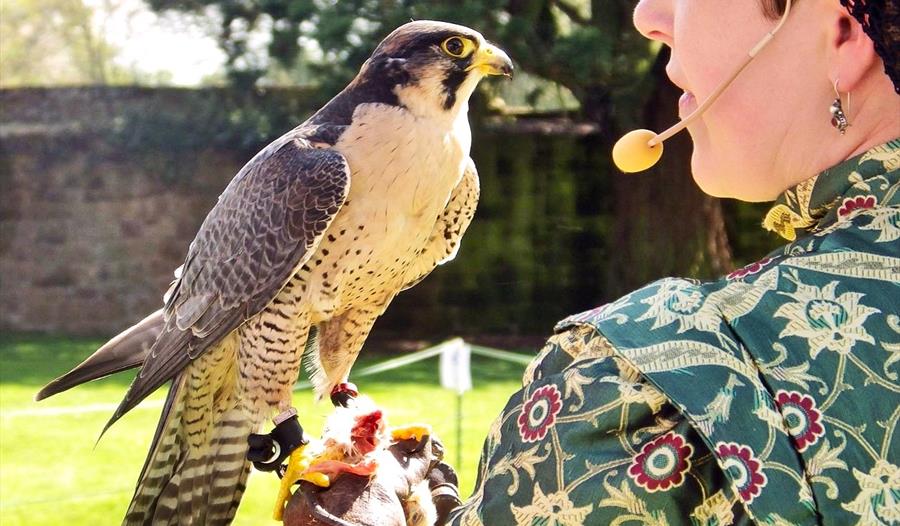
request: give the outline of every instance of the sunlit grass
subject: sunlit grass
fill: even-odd
[[[118,403],[132,377],[128,372],[58,395],[40,403],[32,402],[33,395],[43,384],[81,360],[102,342],[90,340],[43,337],[13,337],[0,339],[0,522],[4,526],[50,524],[95,525],[119,523],[126,507],[154,430],[164,390],[154,394],[149,400],[111,428],[98,444],[97,437],[112,410],[104,406]],[[385,407],[392,425],[420,422],[430,423],[446,445],[448,461],[456,462],[456,394],[439,387],[436,358],[356,381],[363,391]],[[523,367],[519,365],[473,357],[474,390],[465,395],[463,407],[463,464],[457,467],[462,495],[468,495],[474,485],[479,454],[490,423],[517,388]],[[253,473],[235,523],[242,525],[276,524],[269,519],[278,479],[272,474]],[[310,391],[296,392],[294,400],[306,432],[317,436],[330,404],[313,405]],[[385,359],[370,351],[357,368]],[[50,408],[63,410],[48,414]]]

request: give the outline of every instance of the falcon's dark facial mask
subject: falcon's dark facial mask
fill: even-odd
[[[487,75],[502,75],[511,76],[513,68],[511,61],[505,52],[485,40],[480,34],[462,26],[437,22],[419,21],[404,25],[385,38],[364,68],[361,74],[368,82],[389,84],[397,98],[397,102],[417,114],[453,113],[460,107],[459,102],[467,100],[480,79]]]

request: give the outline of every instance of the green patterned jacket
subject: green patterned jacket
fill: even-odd
[[[765,225],[793,242],[763,259],[714,282],[665,278],[603,307],[565,319],[525,374],[523,389],[513,395],[485,441],[476,493],[452,515],[453,524],[554,526],[576,524],[620,525],[833,524],[900,524],[900,437],[895,433],[900,413],[900,142],[896,139],[820,174],[783,194],[766,217]]]

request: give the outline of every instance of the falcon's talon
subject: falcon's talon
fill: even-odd
[[[293,451],[288,458],[288,464],[281,480],[273,514],[273,519],[277,521],[282,521],[285,508],[292,495],[291,489],[294,484],[302,479],[302,475],[308,468],[312,460],[311,456],[306,453],[307,446],[305,443]]]
[[[318,472],[312,471],[314,472],[307,472],[303,474],[299,477],[299,480],[306,481],[311,483],[317,486],[322,488],[326,488],[330,487],[331,483],[330,477],[324,473]]]
[[[423,437],[432,435],[432,429],[430,425],[424,424],[415,424],[406,426],[394,428],[391,431],[391,437],[393,441],[399,441],[414,438],[418,441],[422,441]]]
[[[330,396],[332,404],[336,407],[340,406],[343,407],[347,407],[349,401],[359,396],[359,392],[357,387],[355,384],[348,382],[344,382],[336,385],[332,390]]]

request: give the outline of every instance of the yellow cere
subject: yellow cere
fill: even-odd
[[[612,154],[614,163],[622,172],[631,173],[643,171],[653,166],[661,157],[663,150],[662,142],[650,148],[648,142],[657,134],[651,130],[639,129],[628,133],[618,140],[613,149]]]

